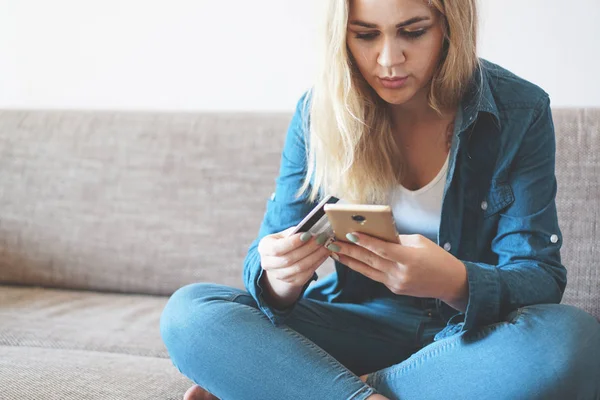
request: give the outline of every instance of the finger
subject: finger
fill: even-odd
[[[296,229],[296,226],[291,226],[285,230],[279,233],[279,234],[281,237],[285,237],[289,236],[289,235],[292,231]]]
[[[325,256],[318,260],[313,271],[314,272],[318,270],[323,264],[331,258],[330,255],[331,254],[326,254]]]
[[[275,233],[268,235],[268,236],[279,239],[292,236],[292,232],[296,229],[296,226],[292,226],[280,232]]]
[[[300,239],[303,233],[300,232],[288,237],[284,237],[275,235],[271,237],[267,240],[266,239],[267,243],[264,247],[262,254],[273,256],[283,256],[294,250],[314,241],[314,236],[308,241],[305,242]]]
[[[377,255],[385,260],[402,263],[408,255],[406,250],[400,243],[392,243],[366,234],[355,232],[351,232],[358,240],[355,244]]]
[[[339,257],[341,263],[369,278],[373,280],[379,282],[384,283],[388,275],[383,272],[349,256],[337,253]]]
[[[409,247],[424,247],[424,245],[425,241],[429,241],[431,240],[422,235],[418,234],[413,234],[411,235],[399,235],[400,243],[401,241],[402,246]]]
[[[305,283],[310,279],[311,279],[314,273],[329,257],[327,254],[326,255],[318,260],[317,261],[312,267],[307,269],[303,272],[293,279],[300,282]]]
[[[389,270],[393,264],[390,260],[384,259],[373,252],[358,245],[337,241],[333,245],[337,246],[341,249],[335,253],[346,255],[367,265],[372,268],[385,272]]]
[[[308,256],[322,249],[329,252],[329,250],[318,244],[315,238],[312,238],[307,245],[304,245],[282,256],[264,256],[264,263],[268,265],[268,269],[279,269],[291,267]]]
[[[307,271],[312,271],[316,270],[329,255],[329,250],[322,248],[317,251],[307,256],[300,260],[290,267],[284,268],[279,269],[277,272],[281,280],[291,280]]]
[[[325,251],[323,255],[315,261],[311,260],[307,262],[308,267],[304,267],[304,273],[308,272],[309,273],[307,277],[306,278],[310,277],[329,257],[331,252],[327,251],[329,250],[324,249]],[[321,254],[320,251],[319,254]]]

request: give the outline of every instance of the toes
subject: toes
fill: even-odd
[[[198,385],[194,385],[188,389],[184,395],[183,400],[220,400],[199,386]]]
[[[193,385],[193,386],[189,388],[186,392],[183,397],[183,400],[198,400],[198,389],[200,389],[201,388],[197,385]]]

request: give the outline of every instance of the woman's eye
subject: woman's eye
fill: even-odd
[[[359,34],[357,33],[355,37],[358,39],[366,40],[370,40],[375,38],[377,35],[376,33],[364,34]]]
[[[426,32],[425,28],[420,30],[412,31],[402,31],[401,33],[405,36],[411,39],[414,39],[419,37],[425,34]]]
[[[425,34],[428,31],[425,29],[420,29],[422,30],[410,31],[402,31],[398,32],[402,35],[410,39],[415,39]],[[375,39],[378,35],[377,33],[372,33],[364,34],[356,33],[355,38],[368,41],[369,40]]]

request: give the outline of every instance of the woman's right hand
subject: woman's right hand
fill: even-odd
[[[290,227],[284,231],[266,236],[259,242],[258,251],[260,255],[262,268],[264,269],[270,281],[274,279],[282,286],[290,289],[295,288],[302,288],[307,281],[312,277],[314,273],[333,252],[322,246],[327,239],[327,234],[322,234],[318,237],[311,237],[306,242],[301,240],[302,233],[298,233],[288,237],[288,235],[295,227]]]

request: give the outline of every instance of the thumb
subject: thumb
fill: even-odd
[[[274,236],[278,238],[286,237],[297,227],[295,226],[291,226],[285,230],[280,232],[273,235]]]
[[[400,243],[402,246],[411,247],[423,247],[424,243],[423,242],[423,237],[422,236],[417,234],[407,235],[401,235],[403,234],[399,235]]]

